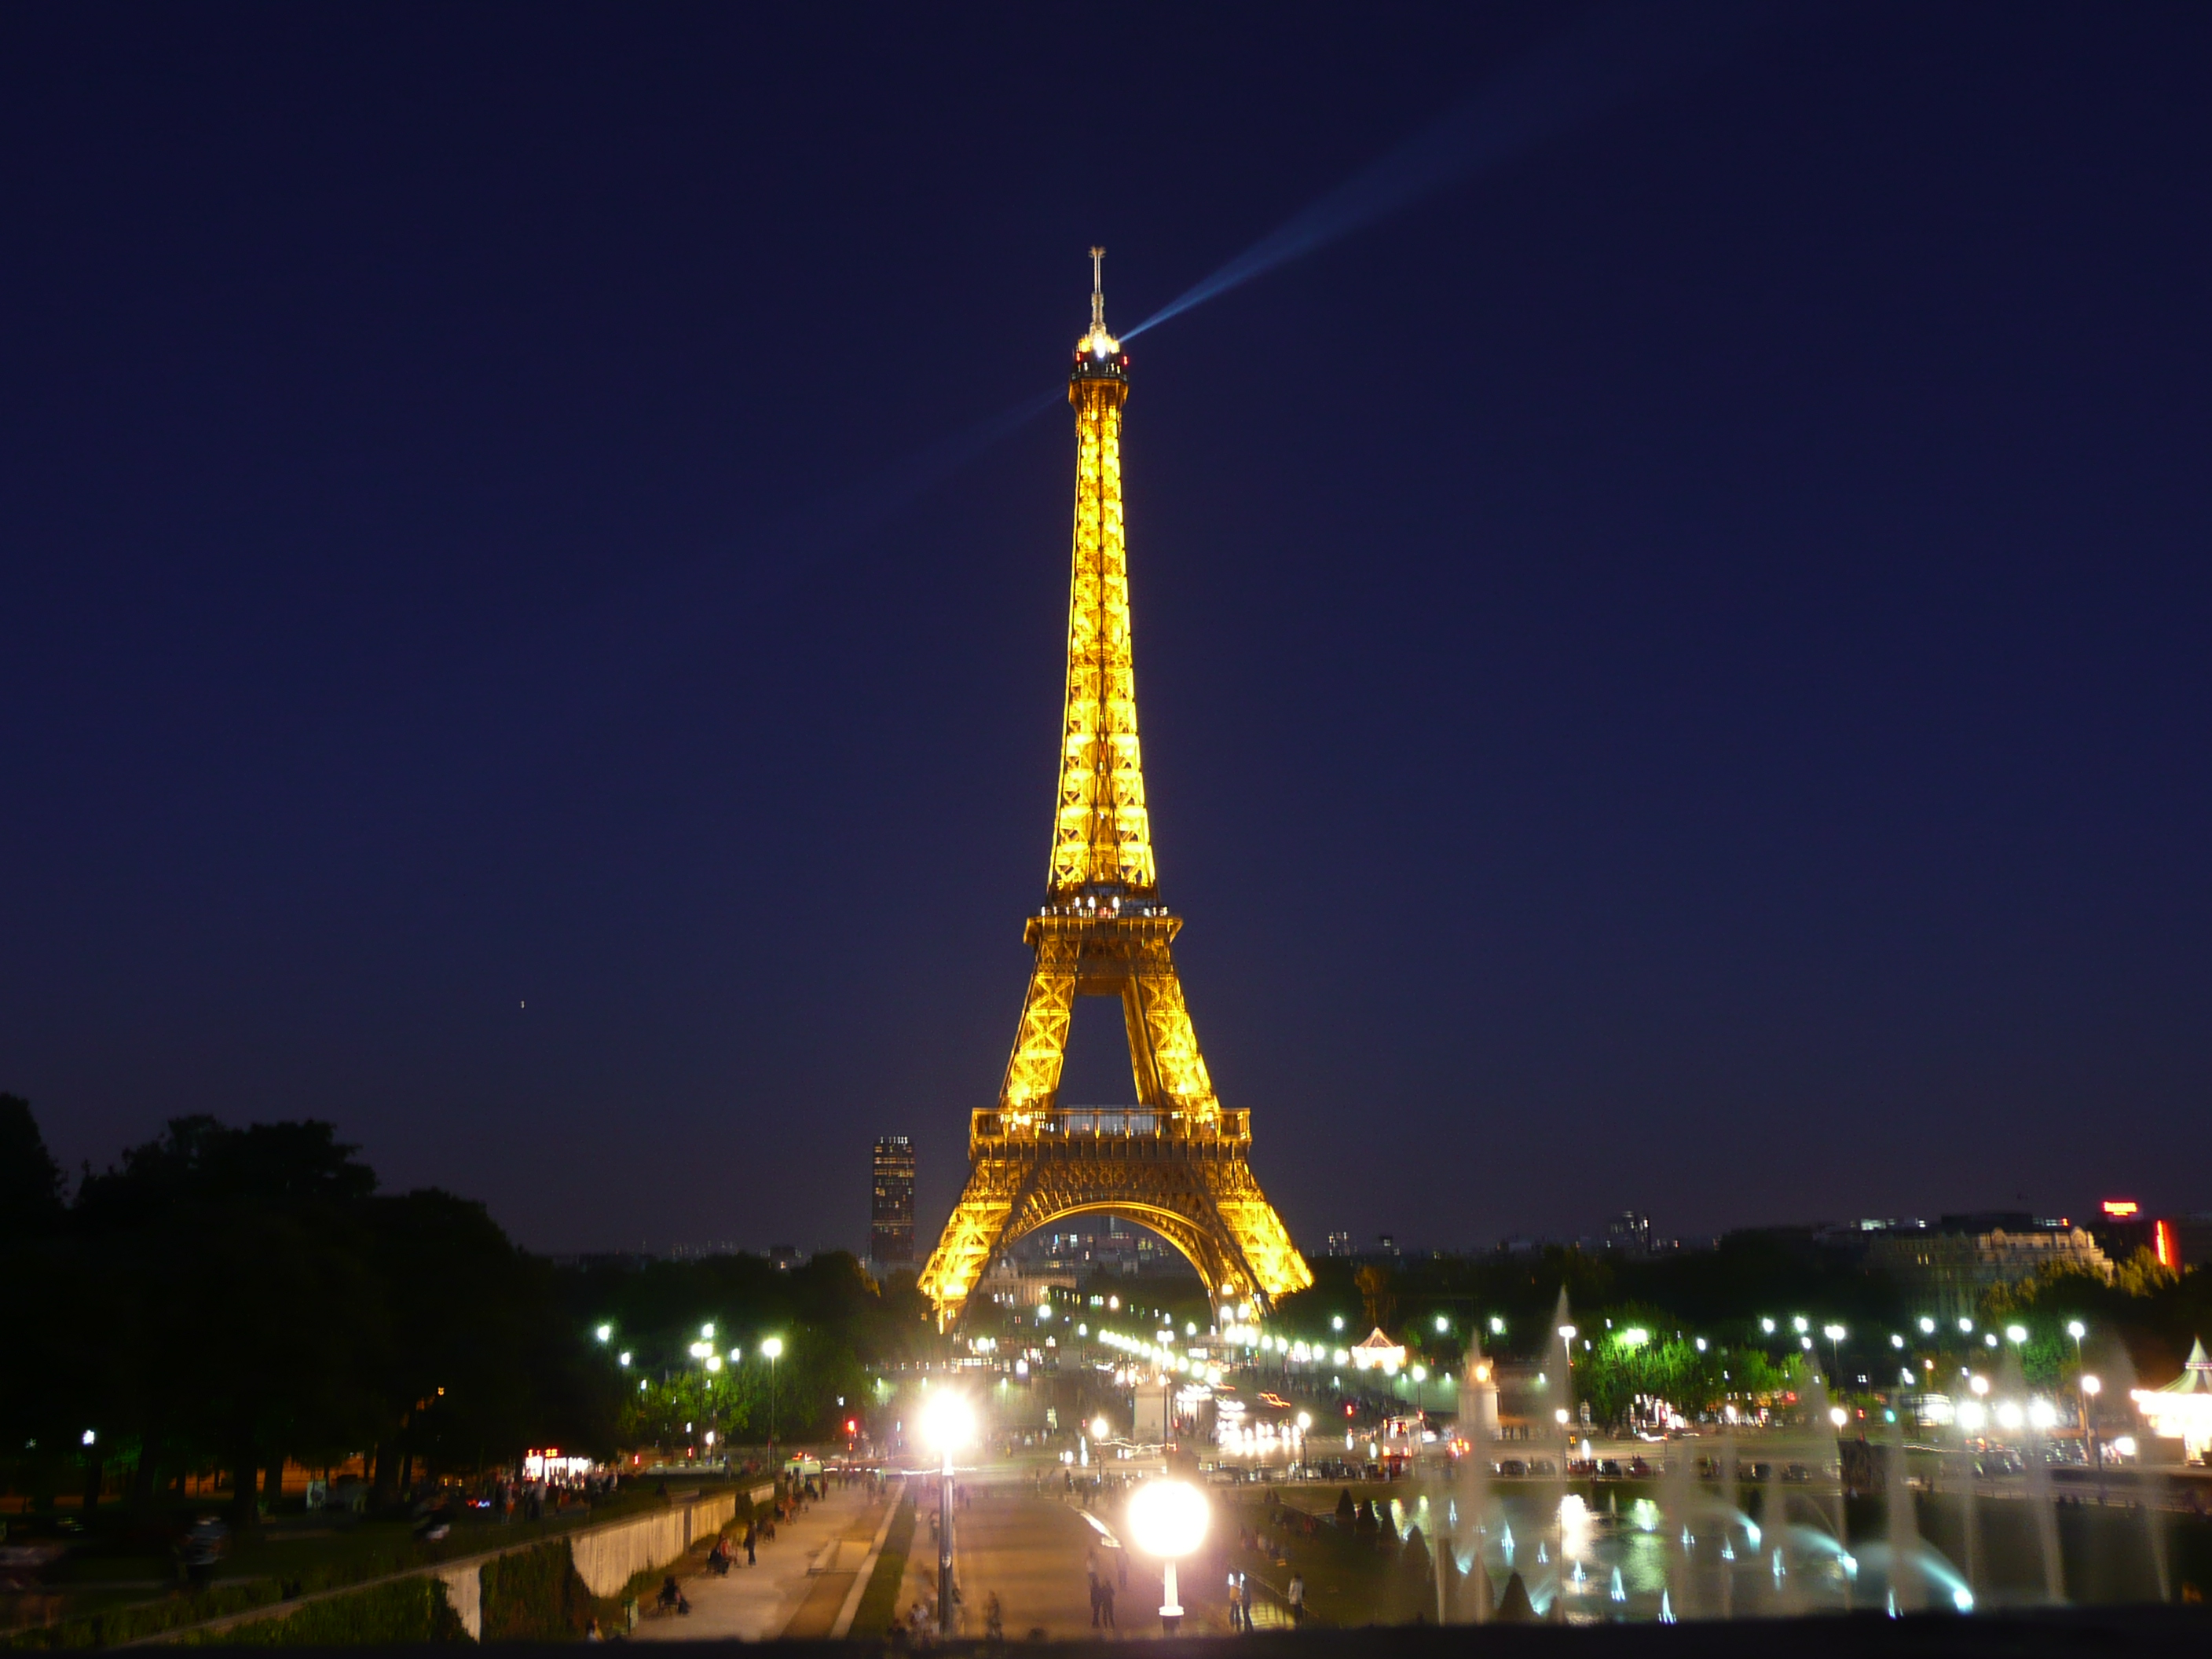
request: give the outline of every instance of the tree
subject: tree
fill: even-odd
[[[65,1216],[63,1172],[46,1148],[27,1099],[0,1092],[0,1240],[47,1237],[59,1231]]]
[[[1361,1296],[1365,1322],[1373,1329],[1382,1328],[1389,1322],[1395,1311],[1395,1298],[1390,1292],[1391,1276],[1388,1268],[1377,1263],[1365,1263],[1354,1274],[1354,1282]]]

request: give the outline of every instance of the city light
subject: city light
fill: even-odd
[[[1917,1321],[1918,1328],[1923,1334],[1933,1334],[1936,1328],[1936,1322],[1934,1318],[1923,1316]]]
[[[1842,1406],[1831,1407],[1828,1415],[1832,1425],[1838,1430],[1844,1427],[1848,1419],[1848,1413]]]
[[[1832,1323],[1823,1326],[1822,1330],[1823,1336],[1832,1342],[1840,1342],[1847,1334],[1846,1328],[1843,1325]]]
[[[763,1356],[772,1360],[778,1358],[785,1349],[781,1337],[771,1336],[762,1342],[760,1351]]]
[[[1109,1437],[1110,1426],[1106,1419],[1102,1415],[1094,1419],[1091,1425],[1091,1435],[1094,1442],[1103,1442]]]
[[[1777,1328],[1775,1321],[1767,1317],[1762,1317],[1759,1322],[1762,1333],[1769,1334],[1774,1334]]]
[[[710,1354],[705,1359],[705,1369],[710,1372],[719,1372],[723,1367],[724,1362],[720,1354]]]
[[[921,1408],[921,1425],[924,1442],[944,1455],[949,1463],[953,1450],[972,1440],[975,1422],[974,1410],[963,1395],[951,1389],[941,1389],[932,1391]]]
[[[631,1351],[624,1350],[617,1354],[618,1365],[623,1368],[628,1368],[631,1364],[633,1356]]]
[[[1446,1333],[1449,1328],[1449,1322],[1447,1316],[1439,1315],[1435,1317],[1433,1323],[1435,1331],[1439,1334]]]
[[[715,1325],[710,1322],[702,1325],[701,1328],[701,1334],[703,1339],[710,1341],[714,1338],[716,1332]]]
[[[1793,1329],[1802,1335],[1809,1331],[1809,1321],[1802,1315],[1793,1316],[1791,1322]]]
[[[1563,1324],[1558,1328],[1558,1334],[1565,1340],[1571,1343],[1578,1334],[1576,1327],[1571,1324]]]
[[[602,1323],[596,1328],[595,1333],[596,1340],[603,1345],[610,1341],[612,1333],[611,1324]]]
[[[1959,1330],[1963,1334],[1971,1334],[1974,1328],[1974,1322],[1971,1317],[1960,1316],[1957,1322]]]
[[[2101,1379],[2094,1374],[2085,1374],[2079,1379],[2079,1387],[2083,1393],[2094,1398],[2101,1393]]]
[[[1342,1316],[1334,1316],[1331,1320],[1331,1329],[1340,1332],[1345,1327],[1345,1322]]]
[[[2004,1334],[2007,1340],[2016,1346],[2023,1344],[2027,1340],[2028,1333],[2026,1328],[2018,1324],[2012,1324],[2005,1328]]]
[[[1503,1335],[1506,1329],[1506,1322],[1502,1316],[1492,1316],[1488,1322],[1492,1334]]]
[[[1893,1334],[1889,1340],[1893,1349],[1903,1350],[1906,1345],[1905,1337],[1899,1334]]]
[[[1619,1333],[1618,1340],[1621,1346],[1630,1349],[1640,1348],[1650,1340],[1649,1330],[1640,1327],[1628,1327]]]

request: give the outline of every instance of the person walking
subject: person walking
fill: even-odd
[[[1226,1583],[1229,1624],[1232,1632],[1241,1628],[1241,1606],[1238,1595],[1239,1574],[1233,1568],[1226,1573]]]
[[[1103,1627],[1109,1630],[1115,1629],[1115,1589],[1110,1579],[1102,1577],[1099,1582],[1097,1594],[1103,1617]]]
[[[1240,1572],[1238,1576],[1238,1599],[1243,1628],[1249,1632],[1253,1629],[1252,1613],[1254,1599],[1252,1589],[1249,1576]]]
[[[746,1564],[749,1567],[757,1565],[757,1528],[753,1522],[748,1521],[744,1535],[744,1547],[745,1553]]]
[[[1305,1583],[1301,1573],[1294,1571],[1287,1589],[1286,1598],[1294,1627],[1302,1626],[1305,1614]]]

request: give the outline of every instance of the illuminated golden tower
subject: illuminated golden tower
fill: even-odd
[[[1047,901],[1024,929],[1036,957],[997,1107],[971,1114],[971,1176],[919,1282],[949,1326],[996,1253],[1032,1231],[1074,1214],[1111,1211],[1149,1225],[1176,1245],[1196,1268],[1215,1302],[1271,1301],[1311,1284],[1311,1273],[1251,1173],[1249,1111],[1219,1105],[1198,1043],[1170,951],[1182,921],[1159,902],[1140,763],[1121,486],[1120,435],[1128,360],[1103,322],[1102,250],[1095,247],[1091,327],[1078,343],[1069,386],[1078,441],[1066,687]],[[1138,1104],[1129,1109],[1060,1109],[1057,1097],[1075,997],[1115,995],[1121,1000]]]

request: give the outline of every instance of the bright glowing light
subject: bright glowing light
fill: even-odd
[[[2008,1431],[2016,1431],[2023,1425],[2025,1415],[2018,1403],[2011,1401],[2000,1401],[1996,1409],[1996,1419],[2001,1427]]]
[[[1848,1413],[1842,1406],[1831,1407],[1828,1415],[1832,1425],[1840,1430],[1848,1419]]]
[[[1447,1332],[1450,1323],[1447,1316],[1439,1315],[1433,1319],[1434,1328],[1439,1334]]]
[[[973,1437],[975,1424],[974,1410],[964,1396],[950,1389],[933,1390],[921,1409],[921,1425],[924,1442],[947,1456]]]
[[[1963,1334],[1969,1334],[1974,1329],[1974,1323],[1971,1317],[1960,1316],[1958,1320],[1958,1328]]]
[[[617,1356],[617,1364],[622,1367],[626,1368],[629,1366],[633,1358],[631,1351],[625,1350],[620,1352]]]
[[[2017,1346],[2022,1344],[2027,1340],[2028,1333],[2025,1327],[2018,1324],[2012,1324],[2005,1328],[2004,1334],[2007,1340]]]
[[[1791,1322],[1793,1329],[1802,1335],[1809,1330],[1809,1321],[1802,1315],[1793,1316]]]
[[[1823,1326],[1822,1330],[1823,1336],[1832,1342],[1840,1342],[1848,1334],[1845,1328],[1839,1324],[1832,1323]]]
[[[1555,1422],[1564,1427],[1569,1421],[1569,1413],[1566,1408],[1559,1407],[1555,1410],[1554,1415]]]
[[[1925,1334],[1932,1334],[1936,1328],[1936,1322],[1930,1316],[1921,1316],[1917,1322],[1918,1328]]]
[[[711,1346],[704,1341],[699,1341],[690,1344],[689,1353],[695,1358],[705,1358],[712,1352]]]
[[[1576,1327],[1571,1324],[1563,1324],[1558,1328],[1558,1333],[1561,1338],[1571,1342],[1579,1334]]]
[[[613,1331],[611,1324],[602,1323],[595,1328],[595,1339],[603,1345],[610,1341]]]
[[[1985,1346],[1990,1348],[1996,1348],[1998,1345],[1998,1338],[1996,1333],[1985,1334],[1984,1340]]]
[[[2027,1413],[2030,1425],[2039,1430],[2049,1430],[2057,1425],[2057,1414],[2052,1404],[2045,1399],[2035,1399],[2030,1402]]]
[[[1954,1606],[1961,1613],[1970,1612],[1974,1605],[1974,1597],[1967,1588],[1961,1586],[1953,1591]]]
[[[1340,1331],[1345,1328],[1345,1322],[1342,1316],[1335,1316],[1331,1318],[1331,1327],[1333,1330]]]
[[[2093,1374],[2084,1374],[2080,1379],[2079,1385],[2081,1392],[2094,1398],[2101,1392],[2101,1378]]]
[[[1490,1330],[1495,1334],[1504,1334],[1506,1329],[1506,1322],[1503,1317],[1493,1316],[1489,1322]]]
[[[1644,1346],[1650,1340],[1650,1332],[1643,1327],[1627,1327],[1619,1333],[1618,1341],[1623,1347],[1633,1349]]]
[[[1763,1317],[1759,1320],[1759,1324],[1762,1333],[1771,1334],[1777,1329],[1775,1322],[1771,1318]]]
[[[2086,1334],[2086,1328],[2082,1322],[2077,1320],[2069,1322],[2065,1328],[2067,1334],[2079,1343]]]
[[[1311,1419],[1310,1413],[1301,1411],[1296,1418],[1296,1425],[1302,1434],[1310,1428]]]
[[[1090,1426],[1091,1437],[1095,1441],[1103,1441],[1108,1438],[1110,1433],[1110,1426],[1103,1416],[1094,1418]]]
[[[1889,1340],[1893,1349],[1901,1351],[1905,1346],[1905,1340],[1902,1334],[1893,1334]]]
[[[1146,1481],[1129,1499],[1126,1517],[1139,1547],[1150,1554],[1170,1561],[1191,1554],[1204,1540],[1210,1516],[1206,1498],[1195,1487],[1182,1480],[1161,1479]]]
[[[724,1361],[719,1354],[710,1354],[704,1362],[705,1369],[710,1372],[718,1372],[723,1368]]]
[[[1694,1340],[1694,1345],[1697,1352],[1702,1353],[1708,1351],[1708,1340],[1701,1336]]]
[[[710,1341],[714,1339],[715,1333],[715,1325],[711,1322],[702,1325],[701,1334],[702,1338]]]
[[[2122,1457],[2133,1457],[2137,1455],[2138,1446],[2136,1438],[2131,1436],[2121,1436],[2112,1442],[2114,1451]]]
[[[1976,1375],[1971,1377],[1969,1385],[1972,1391],[1978,1396],[1986,1396],[1990,1390],[1990,1383],[1986,1376]]]
[[[760,1351],[763,1356],[773,1360],[780,1357],[783,1351],[784,1346],[781,1338],[771,1336],[762,1342]]]
[[[97,1437],[96,1431],[89,1428],[82,1431],[82,1443],[86,1446],[91,1446],[96,1443]]]
[[[1428,1374],[1425,1366],[1417,1364],[1411,1368],[1409,1374],[1412,1380],[1417,1383],[1425,1382],[1427,1378]]]
[[[1969,1401],[1959,1403],[1956,1411],[1956,1421],[1960,1429],[1968,1432],[1978,1432],[1987,1424],[1987,1411],[1978,1401]]]

